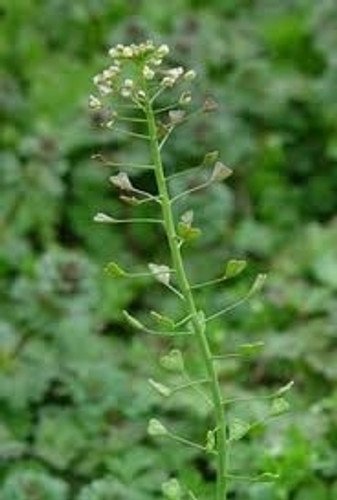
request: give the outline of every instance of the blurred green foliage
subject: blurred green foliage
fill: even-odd
[[[221,106],[217,114],[193,123],[166,145],[165,162],[170,173],[197,164],[206,152],[217,149],[236,173],[228,184],[194,196],[179,209],[193,207],[204,237],[189,249],[189,273],[198,282],[221,273],[227,258],[249,258],[252,270],[271,271],[264,295],[213,325],[212,342],[228,352],[242,342],[265,341],[263,354],[244,363],[233,360],[220,364],[224,390],[229,395],[263,395],[294,379],[291,414],[238,441],[231,457],[237,473],[269,471],[281,474],[277,483],[233,483],[231,498],[254,500],[335,500],[337,493],[337,390],[336,336],[337,254],[337,154],[336,89],[337,6],[334,0],[236,1],[173,0],[169,2],[88,0],[73,3],[66,0],[14,0],[0,5],[0,188],[0,497],[4,500],[147,500],[158,498],[161,483],[172,473],[206,499],[214,474],[195,452],[169,443],[155,445],[146,438],[146,420],[160,413],[173,427],[198,440],[208,414],[195,393],[186,392],[162,404],[146,382],[147,376],[164,377],[157,360],[171,345],[134,334],[123,324],[121,309],[131,308],[143,316],[149,308],[171,313],[177,304],[149,281],[133,283],[112,280],[101,271],[108,260],[117,260],[129,268],[139,268],[149,261],[165,261],[166,251],[161,235],[128,226],[124,231],[94,226],[91,218],[99,210],[128,215],[132,209],[120,203],[106,181],[112,170],[91,160],[92,153],[103,152],[116,161],[146,159],[144,148],[100,129],[98,116],[89,115],[86,105],[93,75],[101,68],[110,44],[153,38],[171,44],[173,61],[198,71],[197,101],[211,94]],[[200,301],[212,312],[238,296],[248,284],[249,272],[228,286],[200,292]],[[255,419],[264,413],[267,403],[260,400],[234,409],[234,418]],[[136,183],[151,190],[147,175],[137,175]],[[191,370],[199,371],[191,353]]]

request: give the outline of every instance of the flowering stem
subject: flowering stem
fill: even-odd
[[[148,124],[149,141],[151,156],[151,160],[155,167],[155,176],[159,193],[165,229],[178,284],[185,303],[186,312],[191,318],[191,323],[195,337],[197,341],[205,370],[210,381],[210,386],[217,430],[216,456],[217,464],[217,482],[215,500],[227,500],[227,486],[228,470],[227,427],[225,410],[223,406],[221,391],[219,382],[213,362],[213,358],[208,340],[205,331],[204,325],[200,319],[192,290],[186,274],[185,268],[180,249],[179,240],[176,232],[171,201],[165,177],[160,150],[160,145],[157,138],[157,128],[155,118],[155,112],[152,106],[149,95],[147,96],[144,103],[144,109]]]

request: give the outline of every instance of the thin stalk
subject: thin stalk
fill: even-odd
[[[149,141],[152,162],[155,167],[155,175],[160,198],[165,229],[178,284],[181,292],[185,300],[186,313],[191,316],[191,322],[207,375],[210,380],[210,386],[217,430],[217,480],[215,500],[227,500],[227,494],[228,462],[226,436],[227,438],[227,427],[220,386],[213,362],[213,358],[206,334],[205,335],[204,326],[201,322],[191,287],[187,277],[179,245],[179,239],[176,232],[169,192],[165,177],[160,150],[160,145],[157,139],[157,128],[155,120],[155,113],[148,97],[143,105],[148,123]]]

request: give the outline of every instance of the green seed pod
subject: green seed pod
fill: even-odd
[[[183,357],[181,351],[177,349],[172,349],[167,355],[163,356],[160,360],[160,364],[166,369],[173,372],[180,372],[184,371],[184,362]]]
[[[279,397],[273,400],[270,412],[271,416],[278,416],[285,413],[289,410],[290,406],[286,399],[282,398],[283,397]]]
[[[247,261],[243,260],[242,260],[233,259],[229,260],[226,266],[224,277],[226,278],[230,278],[234,277],[238,275],[245,269],[247,265]]]
[[[168,434],[168,432],[165,426],[157,419],[152,418],[154,419],[150,419],[148,426],[147,431],[150,436],[163,436]]]
[[[182,492],[180,484],[176,478],[172,478],[162,484],[162,491],[164,495],[167,500],[181,500],[182,496]]]
[[[163,384],[152,379],[149,379],[148,381],[151,386],[152,387],[161,395],[167,397],[169,397],[171,394],[171,389]]]

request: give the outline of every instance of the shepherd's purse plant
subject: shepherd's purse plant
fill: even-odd
[[[148,217],[117,218],[113,215],[100,212],[93,217],[96,222],[107,224],[147,223],[160,228],[165,235],[171,257],[171,263],[150,263],[143,272],[134,272],[124,269],[116,262],[109,263],[106,270],[115,278],[136,279],[146,276],[151,276],[176,296],[180,317],[171,318],[160,312],[150,311],[151,322],[145,324],[128,311],[123,311],[126,322],[139,331],[172,338],[183,336],[197,346],[204,375],[203,379],[193,379],[188,375],[186,354],[175,347],[161,359],[161,364],[168,370],[180,372],[184,382],[181,386],[172,388],[159,381],[150,379],[149,383],[162,397],[171,397],[178,389],[193,388],[209,403],[213,421],[205,433],[205,444],[194,443],[170,430],[158,418],[152,418],[148,425],[148,432],[152,437],[163,436],[197,448],[206,454],[215,465],[216,481],[212,498],[216,500],[228,500],[229,481],[274,481],[277,475],[266,472],[255,477],[237,476],[231,472],[233,468],[230,462],[230,448],[260,422],[249,423],[236,419],[229,419],[229,407],[237,400],[225,398],[217,373],[218,362],[231,356],[243,356],[261,348],[261,342],[241,345],[237,353],[213,353],[209,337],[209,326],[212,321],[239,306],[260,290],[266,278],[265,274],[258,274],[244,297],[235,303],[214,312],[203,311],[198,302],[198,290],[230,279],[240,274],[246,266],[246,260],[232,259],[227,262],[223,274],[203,283],[191,283],[185,266],[184,249],[201,235],[201,231],[193,225],[193,211],[189,210],[177,215],[175,203],[194,192],[224,181],[232,174],[232,170],[220,161],[216,151],[207,153],[197,169],[205,173],[204,181],[182,192],[171,194],[170,182],[180,176],[191,173],[191,169],[168,175],[163,162],[162,150],[173,132],[193,116],[214,111],[218,105],[208,98],[197,111],[188,111],[192,100],[191,83],[196,77],[195,70],[179,67],[168,67],[169,46],[165,45],[156,46],[151,40],[137,45],[118,45],[109,50],[111,64],[93,79],[97,91],[89,97],[89,107],[100,114],[103,121],[102,125],[117,134],[126,134],[144,142],[148,149],[148,158],[142,163],[110,163],[112,167],[121,169],[117,174],[110,177],[110,182],[121,191],[120,199],[136,208],[148,204],[158,208],[154,216]],[[162,484],[163,497],[170,500],[190,499],[199,500],[199,493],[179,483],[175,477]],[[289,407],[284,395],[293,386],[291,382],[267,397],[271,402],[268,418],[283,414]],[[136,170],[151,171],[158,191],[153,194],[136,187],[127,174]],[[97,154],[103,162],[108,163],[109,159]]]

